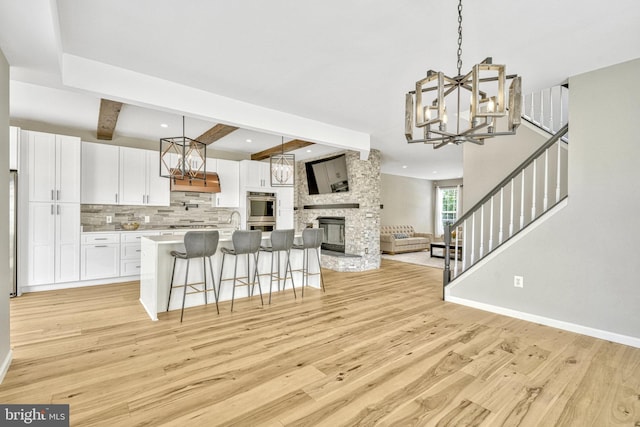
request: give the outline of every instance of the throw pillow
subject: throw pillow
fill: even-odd
[[[397,239],[404,239],[410,237],[405,233],[397,233],[393,236]]]

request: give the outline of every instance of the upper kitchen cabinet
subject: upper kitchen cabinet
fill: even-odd
[[[82,194],[81,201],[85,204],[118,204],[119,194],[119,147],[117,146],[95,143],[82,142]]]
[[[120,195],[119,204],[124,205],[144,205],[169,206],[170,202],[170,192],[169,179],[160,177],[159,153],[155,151],[137,149],[125,147],[120,147],[120,168],[119,191]]]
[[[89,204],[105,204],[169,206],[170,200],[169,180],[159,176],[159,154],[155,151],[113,146],[102,144],[83,142],[82,157],[82,203]]]
[[[81,149],[81,143],[79,138],[31,131],[24,132],[28,146],[29,202],[59,202],[80,203]]]
[[[239,163],[240,162],[222,159],[217,159],[217,172],[220,182],[221,192],[215,194],[215,201],[216,207],[240,207],[239,194]],[[206,163],[210,163],[208,159]]]
[[[270,165],[268,162],[264,162],[247,160],[242,160],[240,163],[240,186],[243,191],[246,190],[268,191],[272,190],[270,182]]]

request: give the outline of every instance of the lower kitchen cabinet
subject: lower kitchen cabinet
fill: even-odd
[[[31,286],[77,281],[79,277],[80,221],[80,205],[73,203],[53,203],[29,202],[28,224],[27,261],[28,271],[26,285]]]
[[[87,233],[82,236],[81,263],[81,280],[102,279],[116,277],[120,276],[120,237],[119,233]]]

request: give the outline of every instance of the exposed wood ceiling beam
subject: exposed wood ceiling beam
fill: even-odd
[[[102,98],[101,100],[100,107],[97,130],[97,139],[102,140],[112,140],[114,131],[115,130],[119,114],[123,104],[119,102],[114,101]]]
[[[306,141],[296,139],[285,143],[282,145],[275,146],[257,153],[251,154],[251,160],[262,160],[270,157],[271,155],[276,154],[283,152],[288,152],[314,144],[314,143]]]
[[[197,136],[196,140],[208,145],[226,136],[232,132],[238,129],[238,127],[231,126],[222,124],[217,124],[198,137]]]

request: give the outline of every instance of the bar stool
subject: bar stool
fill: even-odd
[[[175,251],[170,252],[174,259],[169,295],[167,303],[167,310],[168,312],[171,296],[171,292],[174,287],[174,278],[177,259],[186,259],[187,262],[184,285],[175,286],[184,288],[180,321],[182,322],[183,318],[185,302],[187,293],[191,294],[198,293],[204,293],[205,303],[207,305],[207,291],[208,293],[206,274],[206,263],[205,259],[208,259],[211,277],[216,305],[216,309],[219,315],[218,299],[212,265],[211,258],[216,252],[219,240],[219,231],[207,230],[205,231],[190,231],[185,234],[184,239],[185,252]],[[188,281],[190,262],[194,258],[202,258],[203,264],[203,282],[187,283]],[[203,289],[199,289],[195,286],[204,284]],[[191,291],[187,292],[190,287]]]
[[[294,293],[294,298],[297,298],[293,277],[293,273],[291,269],[290,256],[290,251],[293,246],[295,231],[294,229],[286,229],[284,230],[272,230],[270,239],[271,241],[271,246],[261,246],[260,251],[271,253],[271,270],[269,274],[270,278],[270,283],[269,304],[271,304],[272,287],[274,278],[277,280],[278,286],[278,292],[280,289],[280,281],[285,281],[282,288],[284,292],[286,285],[287,275],[290,271],[292,286]],[[286,256],[285,269],[285,275],[282,279],[280,272],[280,256],[281,252],[284,252]],[[276,259],[276,253],[277,255],[277,269],[274,273],[274,259]]]
[[[292,249],[303,250],[303,264],[302,268],[294,271],[302,271],[303,276],[302,291],[302,296],[304,296],[304,288],[308,283],[308,279],[310,275],[320,274],[321,282],[321,287],[324,293],[326,292],[322,273],[322,268],[320,258],[320,250],[323,239],[324,230],[320,228],[305,228],[302,233],[303,244],[294,244]],[[315,250],[319,271],[319,273],[309,273],[309,250]]]
[[[220,248],[223,255],[220,275],[219,286],[221,287],[223,281],[233,281],[231,312],[233,311],[235,292],[236,286],[251,286],[250,296],[252,296],[255,285],[256,276],[258,279],[258,284],[262,305],[264,305],[258,273],[258,254],[263,233],[259,230],[246,231],[242,230],[235,230],[232,235],[233,248]],[[222,278],[223,275],[224,263],[226,255],[230,255],[235,256],[234,277],[225,279]],[[247,255],[247,276],[237,277],[237,271],[238,257],[242,255]],[[250,268],[250,255],[253,255],[254,263],[254,273],[253,278],[251,281]]]

